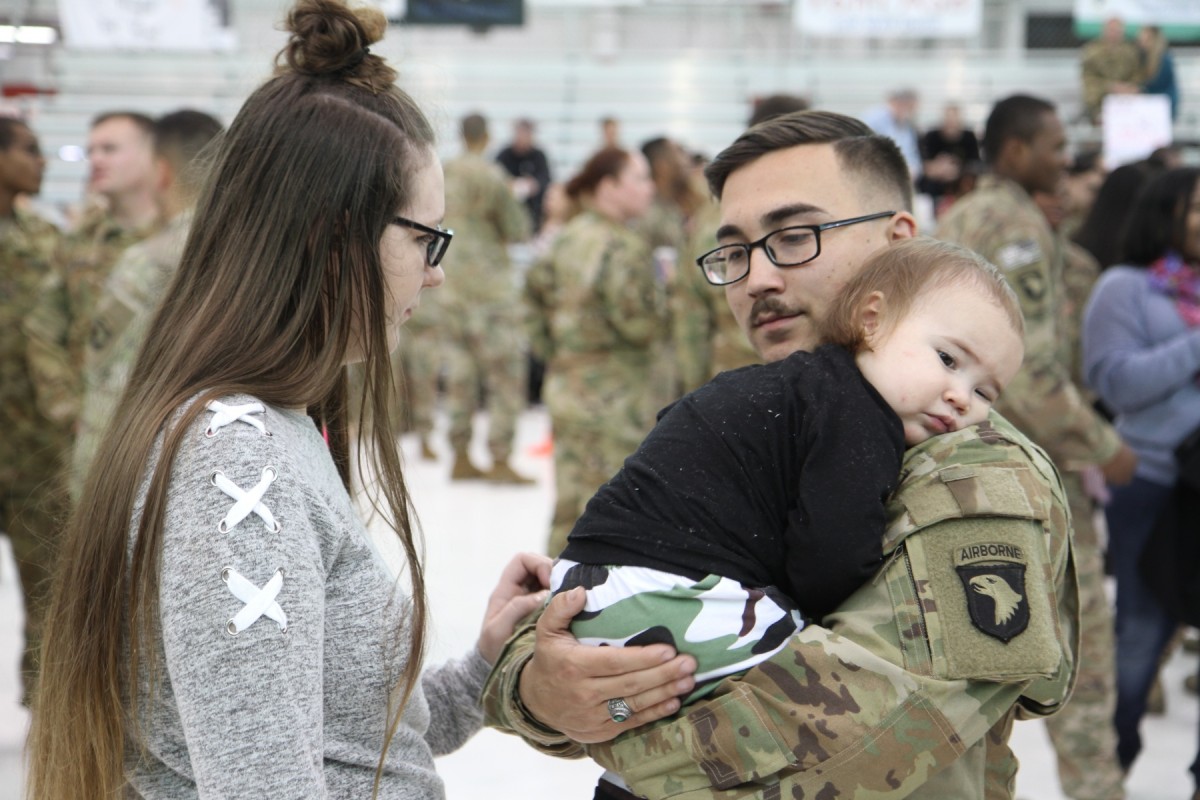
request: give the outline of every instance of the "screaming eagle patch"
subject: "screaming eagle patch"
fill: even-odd
[[[1026,558],[1020,546],[1003,543],[980,543],[961,546],[955,556],[955,567],[964,588],[971,621],[981,632],[1007,643],[1027,629],[1030,617],[1025,585]]]

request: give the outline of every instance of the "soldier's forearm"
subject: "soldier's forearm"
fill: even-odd
[[[766,786],[780,784],[781,796],[906,798],[952,764],[1008,714],[1025,684],[941,680],[913,675],[828,630],[811,627],[799,633],[784,658],[795,666],[779,669],[778,658],[721,685],[711,700],[696,706],[684,717],[602,745],[588,745],[588,752],[598,763],[620,774],[636,793],[654,800],[747,799],[761,796]]]
[[[521,737],[531,746],[547,754],[560,757],[578,758],[584,754],[582,748],[562,734],[545,727],[530,715],[520,702],[519,687],[521,671],[533,656],[535,641],[534,621],[520,627],[505,646],[486,682],[482,699],[486,725]]]

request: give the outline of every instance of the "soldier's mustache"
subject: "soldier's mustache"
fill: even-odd
[[[757,325],[775,318],[782,317],[795,316],[802,313],[802,309],[788,305],[774,295],[756,300],[751,308],[750,320],[752,325]]]

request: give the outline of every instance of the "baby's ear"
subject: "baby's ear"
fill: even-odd
[[[869,346],[883,327],[883,319],[885,299],[883,293],[879,291],[873,291],[868,295],[859,311],[859,322],[862,328],[866,342]]]

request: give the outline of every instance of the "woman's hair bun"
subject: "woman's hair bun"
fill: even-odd
[[[377,8],[367,6],[351,8],[339,0],[298,0],[287,16],[285,29],[290,34],[288,42],[276,60],[284,62],[276,70],[315,76],[343,75],[354,82],[362,82],[377,90],[394,82],[396,74],[381,57],[369,53],[368,46],[382,39],[387,26],[386,16]]]

